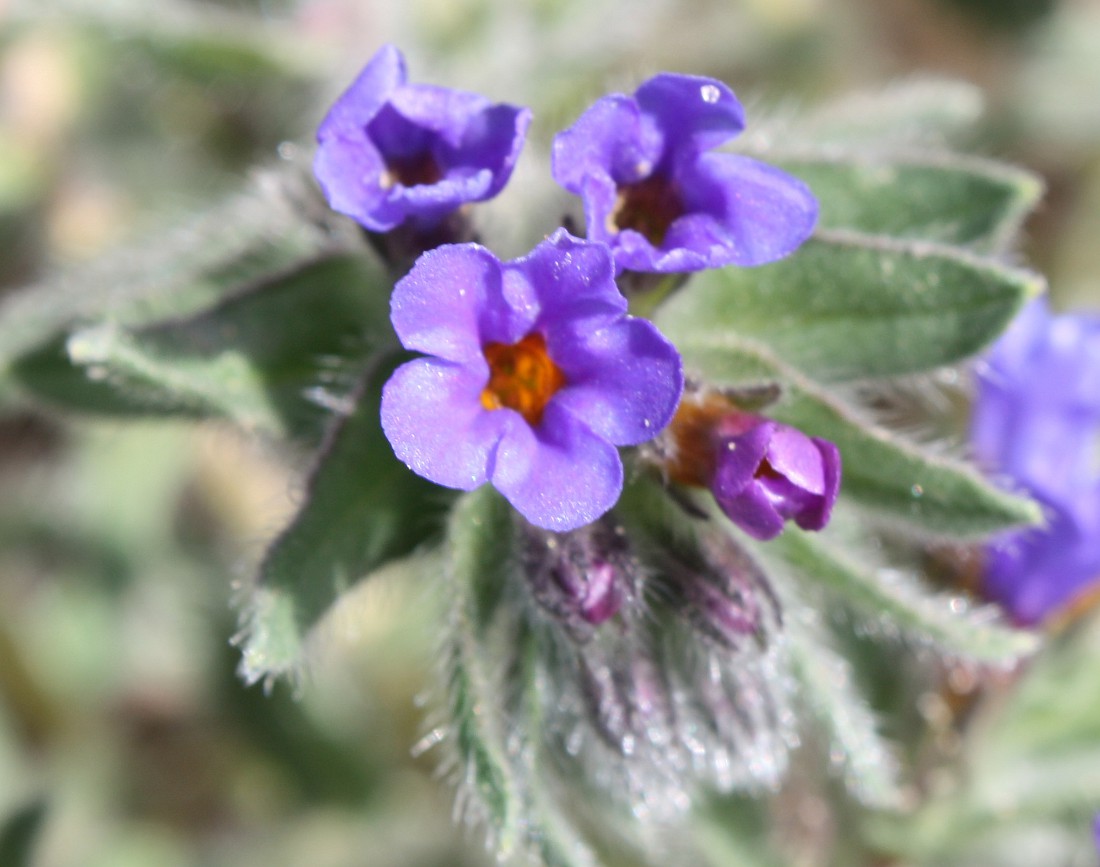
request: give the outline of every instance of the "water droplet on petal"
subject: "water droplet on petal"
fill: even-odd
[[[713,104],[718,102],[721,96],[719,88],[712,84],[708,84],[701,86],[700,93],[702,98],[705,102]]]

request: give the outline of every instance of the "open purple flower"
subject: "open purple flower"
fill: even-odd
[[[1043,298],[1026,307],[988,355],[978,382],[971,433],[976,455],[992,470],[1003,474],[1044,504],[1047,525],[1003,534],[989,546],[982,590],[1022,624],[1036,624],[1100,587],[1100,476],[1096,448],[1100,427],[1100,318],[1075,315],[1051,316]]]
[[[626,316],[626,302],[614,285],[612,260],[606,246],[580,241],[561,229],[525,257],[504,263],[478,244],[448,245],[426,253],[396,286],[391,301],[392,322],[404,347],[430,355],[400,366],[383,389],[382,426],[397,456],[418,474],[440,485],[469,491],[490,481],[531,523],[559,532],[589,524],[616,503],[624,480],[617,446],[638,444],[653,438],[671,419],[682,389],[681,357],[650,322]]]
[[[411,219],[425,227],[432,226],[465,203],[484,200],[496,195],[509,179],[521,149],[531,117],[529,110],[507,105],[494,105],[480,95],[441,87],[406,83],[405,62],[400,52],[390,44],[382,47],[330,110],[318,129],[314,172],[332,208],[351,217],[373,232],[386,232]]]
[[[744,111],[729,87],[711,78],[665,73],[646,81],[632,97],[614,93],[597,101],[571,127],[556,136],[553,146],[552,174],[558,183],[584,200],[588,238],[608,244],[613,249],[617,270],[685,272],[731,265],[754,266],[782,258],[797,248],[810,234],[817,219],[817,201],[804,183],[780,170],[747,157],[711,150],[737,135],[744,127]]]

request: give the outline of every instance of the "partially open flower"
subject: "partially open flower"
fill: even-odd
[[[530,120],[529,110],[507,105],[494,105],[480,95],[441,87],[406,83],[405,60],[395,46],[383,46],[330,110],[318,129],[314,172],[332,208],[351,217],[373,232],[386,232],[409,220],[429,228],[465,203],[484,200],[495,196],[509,179],[521,149]]]
[[[1100,590],[1100,466],[1097,462],[1097,442],[1100,431],[1100,318],[1077,315],[1052,316],[1043,298],[1029,304],[988,355],[978,382],[971,433],[976,455],[993,471],[1005,474],[1043,504],[1047,525],[1006,533],[989,546],[982,591],[1003,606],[1021,624],[1035,624]]]
[[[711,150],[737,135],[744,127],[743,109],[729,88],[717,80],[689,75],[661,74],[645,82],[632,97],[614,93],[597,101],[572,126],[554,138],[552,172],[558,183],[584,200],[588,238],[611,245],[618,270],[686,272],[729,265],[752,266],[782,258],[797,248],[811,233],[817,218],[817,201],[803,182],[773,167],[747,157]]]
[[[788,519],[807,530],[820,530],[827,524],[840,487],[841,457],[836,445],[778,422],[736,410],[720,394],[684,399],[670,428],[675,454],[668,471],[671,478],[682,483],[709,487],[722,511],[745,532],[762,541],[779,535]]]
[[[560,230],[525,257],[504,263],[477,244],[443,246],[425,254],[396,286],[391,301],[392,322],[404,347],[431,355],[400,366],[382,391],[382,426],[397,456],[419,474],[440,485],[469,491],[490,481],[531,523],[560,532],[590,523],[616,503],[623,485],[623,468],[616,446],[639,444],[653,438],[671,420],[683,386],[680,356],[650,322],[626,316],[626,301],[615,287],[611,258],[606,246],[581,241]]]

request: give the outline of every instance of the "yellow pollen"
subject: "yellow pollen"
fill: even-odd
[[[538,333],[531,333],[514,344],[490,343],[484,346],[483,352],[490,369],[490,380],[481,393],[481,404],[488,410],[510,408],[520,413],[529,424],[536,425],[541,421],[547,403],[566,383],[565,376],[549,356],[544,337]]]

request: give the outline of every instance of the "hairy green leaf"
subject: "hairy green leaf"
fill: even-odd
[[[727,268],[699,275],[660,310],[656,322],[686,357],[721,350],[740,335],[769,345],[779,357],[820,380],[833,381],[911,373],[952,363],[976,353],[998,336],[1025,301],[1043,290],[1041,277],[947,247],[921,242],[905,242],[850,233],[821,233],[787,259],[756,269]]]
[[[126,327],[137,327],[170,318],[186,317],[316,259],[362,248],[346,224],[329,213],[311,183],[296,168],[259,174],[250,188],[188,223],[149,242],[137,244],[88,265],[0,298],[0,378],[6,375],[15,360],[82,323],[107,322]]]
[[[392,344],[394,338],[386,325],[386,279],[358,256],[323,260],[260,285],[196,316],[133,331],[108,323],[82,329],[19,360],[12,369],[16,381],[37,396],[70,408],[101,413],[227,418],[249,429],[262,429],[287,435],[315,435],[326,408],[346,401],[364,356],[375,347]]]
[[[355,399],[355,411],[333,424],[310,476],[302,506],[288,527],[276,539],[264,558],[255,587],[251,589],[244,606],[241,673],[248,682],[297,670],[301,666],[303,646],[311,630],[346,588],[391,560],[409,553],[437,532],[450,498],[446,492],[416,475],[395,458],[379,423],[380,388],[391,368],[380,364],[366,377]]]
[[[469,805],[476,817],[486,819],[499,855],[503,858],[515,850],[523,835],[521,782],[515,778],[508,746],[509,727],[503,712],[503,673],[510,665],[488,638],[513,566],[513,529],[510,508],[488,484],[460,499],[452,513],[447,532],[448,567],[446,584],[450,597],[450,633],[445,646],[449,732],[461,763],[460,778],[468,784],[468,794],[477,799]],[[506,655],[522,652],[522,648],[509,641]]]
[[[46,804],[42,801],[34,801],[10,814],[0,821],[0,863],[6,867],[31,867],[35,862],[32,856],[37,838],[46,813]]]
[[[729,334],[721,346],[717,340],[706,346],[681,345],[686,369],[718,387],[747,387],[770,382],[779,384],[783,397],[768,409],[768,415],[808,433],[834,442],[843,454],[842,495],[864,507],[872,517],[946,536],[962,538],[980,536],[1013,526],[1038,523],[1041,515],[1035,503],[998,490],[966,465],[919,450],[863,417],[861,413],[825,392],[820,386],[779,360],[764,347]]]
[[[881,809],[897,808],[902,800],[897,761],[891,748],[880,734],[878,721],[857,686],[850,664],[832,646],[823,629],[817,624],[813,612],[803,611],[800,617],[787,606],[785,623],[791,669],[799,684],[798,696],[826,733],[831,758],[842,767],[847,788],[864,804]]]
[[[808,183],[820,202],[819,229],[843,229],[893,237],[964,245],[985,251],[1001,251],[1011,243],[1027,214],[1035,207],[1042,193],[1042,182],[1031,173],[991,161],[945,153],[895,154],[882,155],[811,149],[769,149],[766,158]]]
[[[871,620],[884,619],[908,635],[931,642],[941,651],[977,661],[1006,664],[1034,652],[1039,645],[1036,634],[1011,628],[1002,622],[997,611],[991,607],[977,607],[960,597],[949,597],[919,586],[914,578],[898,570],[874,569],[855,562],[829,544],[828,534],[816,537],[791,526],[771,547],[771,554],[781,556],[808,586],[821,587]]]
[[[899,82],[886,87],[855,93],[833,101],[788,124],[759,124],[760,133],[744,137],[744,145],[753,145],[760,137],[767,143],[793,141],[817,145],[838,145],[879,150],[889,147],[942,146],[971,134],[983,111],[983,97],[980,89],[970,83],[941,79],[918,78]]]

